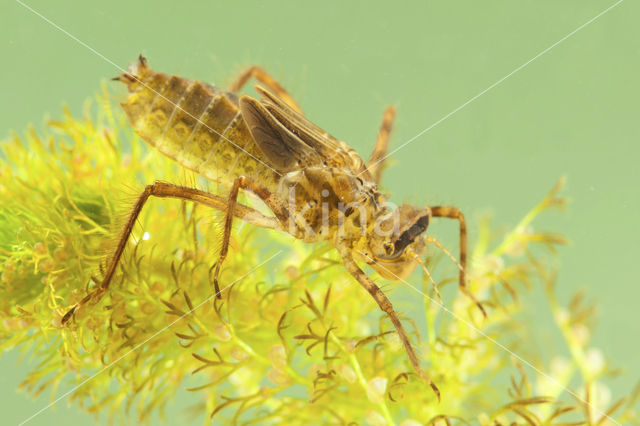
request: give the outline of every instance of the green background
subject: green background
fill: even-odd
[[[397,2],[362,1],[309,3],[296,1],[254,2],[220,2],[130,1],[88,2],[29,0],[27,4],[121,68],[143,53],[155,69],[220,84],[227,83],[236,72],[251,64],[261,64],[291,90],[310,119],[353,146],[368,158],[385,105],[395,104],[399,110],[392,140],[392,149],[412,138],[616,2],[610,0],[462,1]],[[546,193],[560,176],[568,176],[566,195],[573,199],[567,212],[549,214],[535,225],[564,233],[572,244],[560,250],[559,294],[564,302],[579,289],[586,289],[588,297],[600,307],[594,345],[603,349],[611,364],[625,369],[621,376],[608,382],[616,398],[628,393],[640,376],[638,248],[640,199],[638,184],[640,85],[640,3],[626,0],[394,154],[383,183],[398,204],[404,200],[419,205],[453,204],[462,208],[471,221],[471,241],[478,219],[489,211],[498,226],[512,226]],[[0,43],[2,47],[0,137],[8,135],[10,129],[21,131],[30,123],[42,129],[44,116],[60,117],[62,102],[79,115],[85,100],[100,90],[101,81],[120,73],[116,67],[13,0],[4,0],[0,6]],[[18,423],[48,403],[48,391],[35,401],[15,391],[28,366],[17,366],[17,354],[9,352],[0,357],[0,395],[3,423]],[[549,322],[549,310],[535,291],[531,297],[540,320],[539,341],[549,357],[566,352]],[[61,402],[29,424],[80,424],[92,419]],[[452,224],[434,223],[431,229],[449,247],[456,248]],[[402,298],[406,290],[399,285],[391,297]]]

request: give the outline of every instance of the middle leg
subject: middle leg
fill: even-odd
[[[213,280],[217,298],[221,298],[218,279],[222,264],[227,256],[235,210],[237,202],[237,197],[240,189],[247,189],[255,194],[271,209],[279,223],[283,226],[289,220],[289,212],[275,196],[263,186],[257,182],[245,176],[239,176],[234,182],[230,191],[227,203],[223,239],[219,257],[216,263]]]
[[[385,163],[392,127],[396,114],[396,109],[392,106],[388,106],[385,111],[382,122],[373,151],[367,163],[367,168],[371,174],[376,184],[379,184],[384,170]]]

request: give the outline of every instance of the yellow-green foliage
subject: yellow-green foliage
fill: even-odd
[[[585,422],[613,423],[603,415],[605,411],[619,422],[636,421],[632,398],[606,402],[600,398],[604,386],[597,380],[609,371],[588,341],[591,313],[577,298],[569,309],[560,306],[554,296],[554,279],[547,251],[535,249],[563,242],[561,236],[533,231],[530,223],[541,211],[564,202],[556,197],[559,185],[511,232],[495,240],[486,223],[481,224],[469,271],[470,287],[490,311],[485,321],[467,298],[451,291],[445,292],[445,305],[457,318],[417,292],[412,303],[395,300],[397,309],[415,309],[402,317],[421,356],[421,363],[443,392],[440,404],[429,387],[412,373],[408,359],[389,322],[364,290],[347,274],[331,246],[296,243],[287,235],[236,224],[231,251],[222,271],[221,286],[236,283],[214,304],[210,273],[220,243],[220,217],[205,208],[174,200],[151,200],[141,216],[110,289],[98,303],[85,305],[67,326],[60,326],[61,316],[97,284],[129,204],[144,185],[160,179],[218,190],[151,149],[135,136],[120,111],[103,95],[83,119],[75,119],[67,112],[61,122],[50,122],[46,137],[31,131],[3,142],[0,157],[0,351],[15,349],[30,353],[37,361],[22,387],[34,395],[49,387],[53,400],[73,389],[68,398],[86,411],[142,421],[162,411],[180,388],[192,391],[193,411],[205,420],[297,424],[400,424],[478,422],[482,424]],[[555,319],[570,348],[572,359],[554,359],[550,366],[542,363],[539,350],[524,344],[518,316],[530,286],[541,284],[546,290]],[[553,381],[516,359],[491,339],[534,361]],[[433,294],[429,284],[414,277],[411,281],[422,292]],[[570,384],[575,396],[562,391]]]

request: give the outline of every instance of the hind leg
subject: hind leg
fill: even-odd
[[[266,86],[269,90],[273,92],[288,105],[299,113],[303,113],[301,109],[285,88],[275,79],[262,68],[258,66],[252,66],[240,74],[228,88],[228,92],[237,92],[247,83],[249,79],[254,78],[261,83]]]
[[[228,202],[222,197],[192,188],[179,186],[162,182],[156,182],[151,185],[147,185],[144,190],[139,196],[131,211],[120,236],[119,241],[110,261],[103,280],[96,289],[91,292],[65,314],[61,320],[62,324],[67,323],[78,309],[90,301],[99,299],[107,290],[137,219],[147,201],[151,197],[180,199],[196,202],[223,211],[228,211]],[[280,226],[277,217],[268,217],[253,209],[241,204],[234,204],[233,215],[255,225],[266,228],[275,229]]]

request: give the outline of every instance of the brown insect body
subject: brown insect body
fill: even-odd
[[[394,209],[387,204],[386,198],[378,189],[395,109],[388,107],[371,160],[366,164],[354,150],[307,120],[289,94],[262,69],[254,67],[241,76],[228,92],[206,84],[152,71],[143,57],[139,61],[117,79],[126,84],[130,93],[127,101],[122,105],[137,133],[147,142],[182,165],[209,179],[231,187],[228,198],[190,188],[159,182],[147,186],[135,204],[101,284],[63,317],[63,323],[69,320],[78,307],[106,291],[138,215],[149,196],[177,198],[201,203],[226,212],[225,230],[220,255],[216,265],[214,283],[219,297],[217,276],[227,253],[233,217],[238,218],[262,227],[278,229],[306,242],[330,240],[339,252],[348,271],[371,295],[393,323],[416,372],[427,381],[439,397],[438,389],[420,367],[418,358],[390,301],[372,280],[360,268],[355,261],[367,263],[385,278],[397,280],[408,276],[417,266],[427,241],[426,230],[432,217],[456,218],[460,224],[460,288],[475,301],[465,287],[464,268],[466,264],[466,230],[464,216],[454,207],[416,207],[404,204]],[[271,218],[235,201],[241,188],[258,196],[275,215]],[[252,75],[271,89],[255,86],[262,99],[234,94]]]
[[[122,104],[136,132],[148,143],[179,163],[211,180],[229,186],[242,175],[259,183],[293,208],[290,212],[296,225],[283,230],[306,242],[326,240],[358,249],[357,259],[364,260],[362,253],[387,265],[384,269],[371,260],[365,260],[388,279],[408,276],[418,264],[408,257],[386,262],[377,256],[387,254],[383,246],[386,240],[376,240],[372,227],[391,214],[364,163],[357,153],[345,143],[334,138],[313,124],[264,88],[256,87],[263,98],[261,103],[247,97],[243,99],[244,113],[255,127],[260,127],[264,113],[276,117],[275,130],[254,139],[243,115],[238,96],[206,84],[153,71],[144,60],[131,65],[129,73],[135,79],[121,77],[130,92],[127,102]],[[412,224],[417,209],[404,205],[399,210],[404,216],[399,223]],[[265,144],[263,140],[284,136],[288,138],[286,148]],[[366,207],[362,209],[348,208],[350,204]],[[428,215],[427,209],[421,209],[422,215]],[[296,198],[291,200],[292,188]]]
[[[194,171],[211,180],[230,186],[236,178],[242,175],[262,183],[266,187],[272,189],[277,185],[278,175],[267,165],[256,160],[263,156],[254,142],[238,107],[238,96],[199,82],[155,72],[148,67],[145,61],[139,61],[130,67],[129,74],[134,79],[119,78],[127,84],[130,95],[126,103],[122,105],[137,133],[148,143],[183,166]]]

